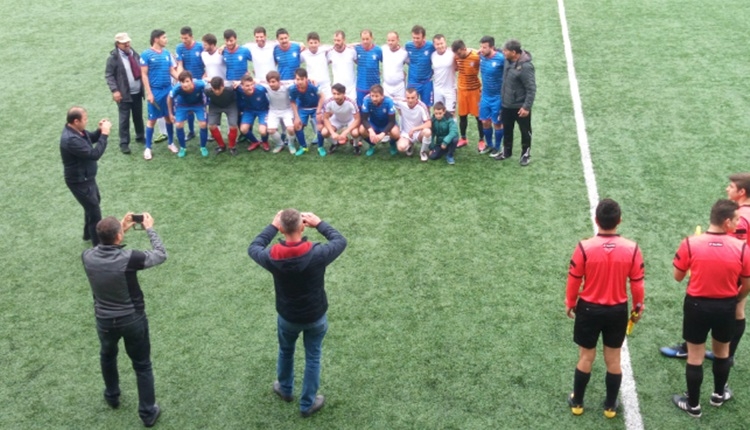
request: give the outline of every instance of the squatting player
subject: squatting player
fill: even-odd
[[[237,90],[238,100],[238,104],[241,114],[240,133],[244,135],[249,134],[256,119],[258,122],[258,129],[261,136],[261,143],[251,143],[248,147],[248,151],[252,151],[261,146],[264,151],[269,151],[270,149],[268,142],[267,120],[269,109],[268,89],[261,85],[255,85],[255,81],[251,75],[247,74],[240,80],[240,86]]]
[[[183,126],[189,115],[193,115],[198,119],[200,130],[200,147],[201,155],[205,157],[209,155],[206,145],[207,139],[207,126],[205,114],[205,100],[204,93],[206,81],[198,79],[193,79],[192,75],[189,71],[185,70],[178,75],[178,83],[172,88],[167,101],[171,121],[176,122],[178,142],[180,146],[178,157],[183,158],[186,154],[186,138]]]
[[[215,76],[210,81],[210,86],[206,86],[204,91],[208,100],[208,125],[209,131],[217,143],[215,151],[218,154],[225,151],[226,147],[219,125],[222,113],[226,116],[229,127],[228,135],[230,154],[237,155],[236,145],[238,133],[238,115],[237,94],[234,90],[234,86],[232,82],[226,81],[219,76]]]
[[[429,147],[432,135],[431,130],[431,120],[429,108],[420,100],[416,89],[410,87],[406,89],[406,97],[403,99],[393,99],[400,117],[400,128],[401,134],[395,146],[391,140],[391,154],[395,155],[397,150],[404,153],[408,156],[412,156],[414,143],[421,143],[420,155],[421,161],[427,161],[428,157]]]
[[[361,119],[362,123],[359,130],[360,134],[369,145],[366,156],[372,156],[375,151],[376,144],[382,142],[390,142],[399,139],[400,135],[400,128],[396,125],[395,112],[395,106],[393,101],[390,97],[384,96],[384,92],[381,85],[377,84],[370,87],[370,94],[365,97],[361,110]],[[359,155],[361,144],[355,147],[355,154]]]
[[[320,132],[324,138],[331,138],[330,152],[332,153],[336,150],[337,146],[345,144],[350,135],[355,148],[359,147],[359,135],[360,115],[359,110],[354,100],[346,96],[346,89],[341,83],[337,83],[332,86],[332,97],[325,102],[323,108],[323,128]]]

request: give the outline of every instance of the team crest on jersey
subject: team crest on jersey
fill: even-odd
[[[291,55],[296,58],[298,54],[295,52]]]
[[[238,58],[239,61],[242,61],[243,60],[243,56],[241,55],[239,55]]]
[[[497,66],[497,62],[494,61],[491,63],[492,67],[496,67]]]
[[[429,55],[430,55],[429,51],[424,51],[424,55],[428,56]]]
[[[373,60],[377,60],[377,56],[374,54],[373,53],[372,58]]]
[[[384,113],[388,112],[387,111],[387,109],[383,108],[382,111]]]

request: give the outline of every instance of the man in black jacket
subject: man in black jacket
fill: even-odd
[[[286,402],[293,401],[294,367],[294,354],[295,344],[300,332],[304,333],[305,359],[305,368],[300,405],[301,416],[308,417],[323,407],[326,398],[317,394],[320,381],[320,361],[322,350],[322,342],[328,328],[326,315],[328,304],[324,286],[325,267],[333,262],[346,248],[346,239],[334,228],[312,213],[301,213],[295,209],[288,209],[278,212],[271,225],[267,226],[251,243],[248,249],[250,257],[273,275],[276,295],[277,322],[279,346],[277,369],[278,380],[273,383],[273,391]],[[309,242],[302,235],[306,226],[316,228],[329,242],[325,244]],[[266,248],[279,230],[285,238],[270,248]]]
[[[100,199],[99,189],[96,182],[97,162],[101,157],[106,149],[107,141],[111,126],[110,120],[104,119],[99,121],[99,128],[93,133],[85,130],[88,118],[87,113],[82,107],[71,107],[67,114],[67,122],[62,133],[60,141],[60,149],[64,170],[64,178],[69,189],[84,209],[84,224],[83,241],[92,240],[94,247],[99,243],[96,233],[96,225],[101,220]],[[99,142],[95,147],[94,142]]]
[[[118,104],[120,146],[122,153],[130,154],[130,119],[131,113],[136,133],[136,141],[144,143],[144,127],[142,102],[144,95],[143,86],[141,80],[141,68],[139,63],[140,55],[131,49],[131,40],[127,33],[118,33],[115,37],[115,49],[111,51],[106,63],[105,76],[107,84],[112,94],[112,98]]]

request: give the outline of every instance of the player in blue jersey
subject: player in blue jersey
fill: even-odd
[[[190,71],[193,76],[197,79],[203,78],[205,74],[205,68],[201,56],[203,49],[203,44],[194,40],[192,30],[190,26],[183,26],[180,31],[181,43],[177,45],[175,49],[178,74],[184,70]],[[194,117],[191,113],[188,118],[188,124],[189,132],[186,139],[189,140],[195,137],[194,128]]]
[[[176,64],[170,53],[165,49],[168,41],[165,31],[157,29],[151,32],[150,41],[151,47],[143,52],[140,59],[142,79],[148,104],[148,118],[146,128],[146,147],[144,151],[144,159],[148,160],[152,159],[151,147],[153,142],[154,126],[158,118],[165,118],[170,152],[177,153],[179,149],[173,144],[174,131],[167,107],[167,99],[172,86],[171,77],[177,77]]]
[[[383,59],[382,49],[373,43],[373,36],[371,30],[365,29],[360,33],[361,43],[355,46],[357,62],[357,70],[356,89],[358,106],[361,108],[364,99],[369,93],[370,89],[373,85],[380,84],[380,65]]]
[[[412,41],[406,43],[404,48],[407,52],[409,60],[409,64],[407,82],[407,86],[416,89],[419,94],[420,100],[428,106],[432,106],[433,100],[432,68],[431,57],[435,49],[432,42],[426,39],[426,29],[420,25],[416,25],[411,29]]]
[[[392,99],[384,95],[383,87],[379,84],[375,84],[370,89],[370,94],[365,97],[361,110],[361,119],[360,134],[370,146],[366,153],[367,157],[374,155],[376,143],[384,143],[398,140],[400,136],[400,130],[396,123],[395,115],[396,111],[394,103]],[[355,149],[355,154],[359,155],[359,145]]]
[[[290,41],[288,31],[283,28],[279,28],[276,32],[277,44],[273,50],[274,60],[282,80],[295,80],[295,71],[300,67],[301,63],[300,55],[304,47],[298,43]]]
[[[239,46],[237,42],[237,35],[234,30],[229,29],[224,32],[225,46],[222,52],[223,59],[226,65],[226,80],[239,81],[244,75],[248,73],[248,62],[253,60],[248,48],[243,46]]]
[[[300,148],[296,151],[295,156],[301,156],[308,150],[306,140],[304,133],[304,128],[311,118],[317,134],[318,152],[320,156],[326,156],[326,151],[323,144],[324,142],[321,134],[322,122],[317,116],[322,110],[322,105],[324,101],[324,97],[317,86],[309,82],[307,70],[299,67],[295,73],[295,84],[289,90],[289,95],[294,116],[294,124],[295,134],[300,144]]]
[[[261,135],[261,146],[264,151],[269,151],[270,147],[268,142],[267,119],[269,108],[269,102],[266,88],[260,85],[256,85],[252,75],[248,74],[241,79],[241,85],[237,88],[238,104],[241,112],[240,133],[244,135],[249,134],[256,119],[258,120],[258,130]],[[258,145],[252,144],[248,147],[248,152],[256,149]]]
[[[479,153],[483,154],[490,152],[490,157],[496,157],[503,153],[502,142],[504,132],[500,113],[502,103],[501,94],[505,57],[495,49],[495,39],[490,36],[483,36],[480,41],[480,71],[482,82],[482,90],[479,109],[479,118],[482,122],[484,138],[487,147]],[[493,146],[493,125],[494,127],[494,137],[495,141]]]
[[[180,146],[178,157],[183,158],[186,154],[186,138],[183,126],[186,119],[191,115],[197,117],[200,129],[200,150],[202,156],[207,157],[209,153],[206,147],[207,137],[208,136],[205,109],[205,97],[204,93],[206,82],[198,79],[193,79],[191,72],[184,70],[178,76],[178,83],[171,89],[168,101],[168,109],[170,113],[170,120],[176,124],[178,141]]]

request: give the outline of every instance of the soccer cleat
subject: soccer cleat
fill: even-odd
[[[493,150],[489,153],[489,157],[494,158],[495,158],[501,155],[504,152],[501,150]]]
[[[484,150],[487,149],[487,146],[484,140],[479,140],[477,146],[477,150],[479,153],[483,153]]]
[[[413,154],[413,150],[414,144],[412,143],[410,143],[405,152],[406,156],[407,156],[411,157]]]
[[[288,144],[287,147],[290,154],[295,155],[296,155],[297,149],[294,144]]]
[[[457,148],[460,148],[465,146],[469,143],[468,142],[466,138],[460,138],[457,144]]]
[[[494,158],[496,160],[501,161],[506,159],[509,158],[509,157],[505,155],[505,152],[501,150],[500,152],[491,158]]]
[[[317,149],[318,152],[321,157],[325,157],[327,154],[326,150],[325,149],[321,144]]]
[[[180,148],[177,155],[181,158],[184,158],[186,154],[186,148]]]
[[[214,149],[215,154],[219,154],[226,151],[226,147],[218,146]]]
[[[686,412],[690,416],[696,418],[700,418],[702,414],[700,405],[695,407],[691,407],[688,402],[688,398],[685,396],[680,394],[676,394],[672,396],[672,400],[676,407]]]
[[[615,400],[615,402],[614,406],[610,407],[607,406],[605,402],[604,407],[603,414],[607,419],[615,418],[617,414],[617,410],[619,406],[619,401]]]
[[[723,405],[727,401],[733,398],[733,393],[731,389],[725,384],[724,390],[724,394],[720,395],[716,393],[712,393],[710,399],[710,403],[712,406],[719,407]]]
[[[186,141],[188,141],[196,137],[194,132],[189,132],[186,136]]]
[[[527,166],[530,162],[530,149],[527,149],[522,155],[520,159],[520,165],[523,166]]]
[[[394,156],[397,155],[398,151],[398,149],[394,147],[390,147],[389,150],[390,155]],[[406,155],[410,155],[412,154],[408,154]]]
[[[270,151],[270,147],[268,143],[269,142],[262,142],[261,144],[261,148],[266,152]]]
[[[567,402],[570,408],[573,415],[579,416],[583,414],[584,410],[583,403],[579,404],[575,403],[574,398],[574,393],[571,392],[567,400]]]
[[[485,146],[484,149],[480,150],[479,153],[480,154],[482,155],[490,153],[492,150],[492,148]]]
[[[230,147],[230,153],[232,156],[236,156],[238,153],[237,149],[236,147],[232,147],[231,149]]]
[[[200,150],[201,154],[203,157],[207,157],[209,154],[209,152],[207,148],[205,147],[201,147]]]
[[[294,154],[295,156],[299,156],[304,155],[307,151],[308,153],[308,148],[306,147],[301,147],[295,151]],[[290,151],[291,152],[292,152],[291,148]]]
[[[446,158],[447,163],[450,165],[454,165],[455,163],[454,157],[447,155]]]
[[[157,143],[162,142],[166,140],[167,140],[168,136],[163,134],[160,134],[152,140],[154,141],[152,142]]]
[[[144,155],[143,155],[145,160],[151,160],[152,158],[152,153],[150,148],[146,148],[144,151]]]
[[[173,153],[178,153],[179,151],[179,150],[176,145],[172,144],[168,145],[168,149]]]
[[[358,156],[361,155],[361,146],[355,146],[354,145],[353,150],[354,155]]]
[[[332,143],[330,146],[329,151],[331,154],[335,152],[338,146],[336,143]]]
[[[672,358],[687,358],[687,351],[685,343],[681,343],[670,347],[660,347],[660,351],[664,356]]]
[[[284,148],[284,145],[282,144],[278,144],[273,148],[272,152],[275,154],[276,154],[280,153]]]
[[[420,160],[423,162],[429,161],[428,160],[429,157],[427,152],[420,152]]]
[[[373,145],[368,148],[365,155],[368,157],[374,155],[375,151],[375,146]]]
[[[260,147],[261,145],[261,143],[259,142],[253,142],[255,143],[251,143],[247,148],[248,151],[253,151]]]

